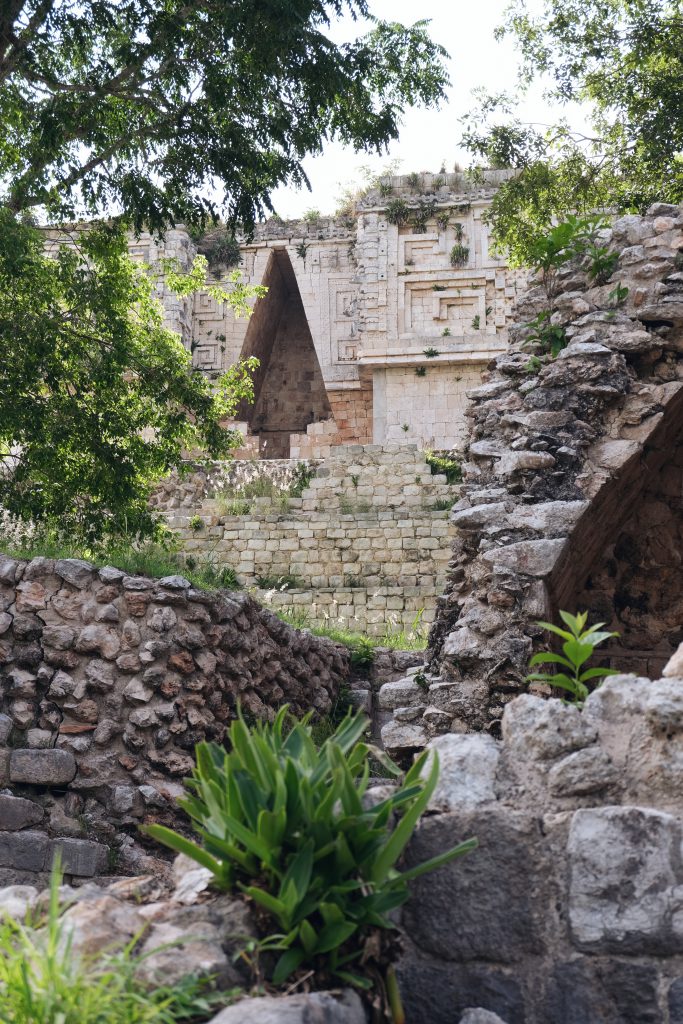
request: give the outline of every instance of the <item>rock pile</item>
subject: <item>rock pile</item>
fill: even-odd
[[[602,564],[602,577],[620,573],[619,592],[596,602],[596,615],[614,613],[613,628],[641,633],[643,648],[658,646],[654,668],[642,654],[648,671],[659,671],[680,639],[680,587],[658,588],[658,567],[667,561],[667,580],[679,563],[683,518],[678,467],[683,423],[683,208],[657,203],[645,217],[624,216],[603,233],[603,241],[619,258],[609,281],[595,286],[582,263],[570,263],[558,273],[559,293],[551,299],[536,285],[519,302],[510,351],[497,359],[486,383],[469,392],[471,428],[461,496],[451,517],[458,529],[447,586],[430,639],[431,659],[419,689],[411,678],[384,694],[384,710],[393,712],[393,722],[386,726],[386,742],[392,749],[420,746],[434,733],[483,729],[498,731],[505,706],[523,687],[528,661],[541,634],[534,621],[556,617],[558,609],[590,606],[590,573]],[[612,568],[612,546],[648,485],[664,470],[671,473],[659,490],[640,549],[624,540],[620,557],[625,570]],[[568,343],[555,359],[534,363],[529,322],[543,309],[551,311],[551,325],[564,328]],[[635,563],[646,558],[634,583]]]
[[[156,580],[108,568],[97,569],[85,561],[37,558],[27,563],[0,556],[0,879],[14,877],[11,873],[48,871],[56,848],[60,849],[66,874],[91,877],[117,862],[121,869],[135,871],[139,852],[131,837],[143,821],[173,819],[180,780],[192,770],[194,745],[205,738],[220,740],[239,701],[246,713],[261,717],[288,701],[297,714],[329,710],[350,665],[346,648],[290,628],[243,593],[197,591],[180,575]]]

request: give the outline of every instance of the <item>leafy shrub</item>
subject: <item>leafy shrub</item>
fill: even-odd
[[[530,263],[534,270],[541,273],[542,282],[548,297],[552,298],[557,294],[558,286],[557,272],[559,268],[575,257],[586,257],[588,261],[587,273],[590,279],[598,284],[603,284],[613,272],[618,261],[618,254],[610,252],[606,246],[597,245],[595,240],[598,231],[606,225],[604,219],[598,215],[583,218],[571,214],[566,220],[551,228],[546,234],[538,236],[530,246]]]
[[[272,589],[283,590],[299,589],[304,586],[302,578],[298,576],[290,574],[283,574],[278,576],[272,575],[263,575],[256,578],[257,586],[265,590]]]
[[[211,871],[219,889],[240,889],[264,911],[279,935],[281,955],[272,973],[273,983],[280,984],[304,964],[328,977],[369,987],[370,981],[360,973],[365,942],[373,932],[393,928],[389,915],[408,898],[408,881],[474,848],[475,840],[468,840],[405,872],[395,867],[435,787],[439,771],[436,756],[426,779],[421,778],[428,752],[421,754],[392,795],[372,807],[365,807],[362,798],[368,786],[371,753],[399,776],[399,770],[381,753],[361,740],[368,723],[363,714],[348,715],[319,749],[315,748],[308,719],[292,723],[284,706],[272,723],[258,722],[250,730],[240,716],[229,730],[229,752],[213,743],[198,744],[190,794],[179,802],[194,823],[201,845],[157,824],[146,827],[146,833],[173,849],[186,854]],[[392,832],[388,824],[394,812],[400,817]]]
[[[400,226],[408,222],[410,214],[410,210],[406,202],[401,198],[395,198],[388,203],[386,209],[386,216],[389,223]]]
[[[448,485],[462,482],[462,471],[460,463],[451,456],[428,450],[425,453],[425,458],[427,463],[430,467],[432,475],[446,475]]]
[[[203,252],[210,267],[221,265],[228,267],[235,266],[241,262],[240,246],[233,233],[225,229],[213,235],[202,247]]]
[[[469,247],[459,243],[452,247],[450,254],[450,262],[453,267],[462,267],[466,265],[469,259]]]
[[[616,674],[616,670],[598,667],[583,669],[586,662],[593,656],[596,647],[608,639],[620,635],[614,632],[601,632],[602,623],[598,623],[586,629],[587,612],[579,613],[575,616],[560,610],[560,616],[569,629],[564,630],[548,622],[538,622],[540,626],[563,639],[562,654],[551,652],[542,652],[533,656],[530,662],[530,667],[546,664],[556,665],[571,672],[544,673],[533,673],[527,676],[527,682],[542,681],[564,690],[572,695],[574,704],[581,706],[590,693],[587,683]]]
[[[23,922],[4,915],[0,920],[0,1021],[4,1024],[173,1024],[177,1021],[206,1020],[235,998],[236,992],[218,994],[202,992],[202,985],[192,978],[171,988],[146,989],[134,976],[140,961],[132,952],[138,937],[134,938],[121,952],[90,957],[73,954],[69,934],[61,915],[64,908],[59,904],[60,874],[57,866],[52,872],[49,903],[45,920],[37,918]]]
[[[531,329],[531,333],[523,343],[522,347],[537,345],[541,350],[542,354],[549,354],[555,359],[560,351],[566,347],[568,343],[565,328],[560,325],[552,325],[551,320],[551,310],[542,310],[527,326]]]
[[[313,208],[308,208],[303,214],[303,220],[308,223],[314,224],[318,222],[321,217],[321,213],[319,209]]]
[[[189,526],[194,532],[201,530],[204,526],[204,521],[201,516],[195,515],[190,518],[189,522]]]
[[[315,470],[304,462],[299,462],[295,469],[292,482],[289,489],[289,495],[293,498],[300,498],[309,485],[315,474]]]
[[[426,358],[435,358],[440,354],[439,350],[431,346],[422,351]]]

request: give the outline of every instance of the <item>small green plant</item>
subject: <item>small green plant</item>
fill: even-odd
[[[530,374],[535,374],[539,372],[543,364],[542,360],[537,355],[532,355],[524,366],[524,371]]]
[[[443,285],[434,284],[431,289],[436,292],[442,292],[447,290],[447,286]]]
[[[419,377],[425,377],[426,375],[427,370],[425,366],[419,366],[415,368],[415,374]]]
[[[230,267],[237,266],[241,261],[240,245],[232,232],[224,228],[211,235],[201,247],[203,254],[206,258],[209,265],[212,269],[219,265]]]
[[[417,672],[413,677],[414,682],[423,693],[428,693],[429,689],[429,683],[426,676],[424,672]]]
[[[522,344],[522,348],[534,345],[539,347],[542,355],[549,355],[554,359],[568,344],[565,328],[560,325],[552,325],[551,320],[551,310],[543,310],[528,325],[532,332]]]
[[[133,953],[140,936],[135,936],[121,951],[91,955],[76,955],[72,950],[72,938],[62,916],[66,907],[60,904],[60,873],[58,863],[52,870],[48,906],[44,916],[35,915],[22,922],[4,914],[0,919],[0,1020],[5,1024],[174,1024],[178,1021],[206,1020],[235,999],[239,991],[211,993],[206,984],[190,979],[170,987],[148,989],[136,979],[136,971],[142,960]]]
[[[534,655],[530,661],[530,667],[549,664],[568,670],[554,673],[534,672],[527,676],[527,682],[541,681],[562,689],[571,695],[573,704],[581,706],[590,693],[588,682],[602,681],[605,677],[617,674],[616,670],[602,667],[584,668],[589,659],[594,655],[595,649],[606,640],[618,636],[616,632],[601,632],[604,623],[598,623],[587,628],[587,612],[579,613],[575,616],[560,610],[560,616],[569,629],[565,630],[553,624],[540,621],[538,625],[563,639],[562,654],[551,652],[542,652]]]
[[[476,314],[472,320],[471,325],[474,330],[480,330],[480,314]]]
[[[283,574],[279,575],[263,575],[256,577],[256,583],[259,588],[266,590],[285,590],[300,589],[304,587],[304,583],[301,577],[291,574]]]
[[[350,477],[353,487],[356,488],[358,487],[360,478],[359,475],[355,474],[351,474]]]
[[[407,182],[410,188],[415,189],[419,188],[421,185],[421,176],[415,172],[411,172],[407,177]]]
[[[629,293],[629,287],[623,286],[620,282],[608,293],[608,301],[613,308],[618,308],[624,304]]]
[[[402,431],[406,432],[407,433],[408,432],[410,428],[409,424],[405,423],[404,422],[401,426]]]
[[[311,208],[306,210],[303,214],[303,219],[305,222],[315,224],[320,220],[321,216],[320,210],[313,208]]]
[[[447,327],[442,330],[442,332],[441,336],[444,337],[449,337],[451,336],[451,332],[450,328]]]
[[[304,263],[305,264],[310,245],[303,241],[295,247],[295,251],[298,257],[301,258]]]
[[[389,223],[399,226],[403,225],[408,221],[410,214],[410,210],[406,202],[402,198],[398,197],[388,203],[386,209],[386,216]]]
[[[300,498],[305,490],[309,487],[311,481],[315,475],[315,469],[300,461],[295,468],[291,484],[289,490],[289,496],[293,498]]]
[[[453,499],[443,498],[445,499],[439,499],[434,502],[429,506],[431,510],[439,512],[443,511],[447,511],[451,509],[453,504]]]
[[[453,225],[454,234],[455,236],[456,242],[461,243],[464,237],[464,227],[463,223],[459,222],[455,222]]]
[[[450,220],[451,211],[450,210],[444,211],[437,214],[436,219],[437,224],[441,231],[445,231],[447,230]]]
[[[434,215],[436,207],[435,200],[420,199],[417,210],[414,215],[412,223],[415,233],[426,233],[428,222]]]
[[[427,450],[425,453],[425,458],[427,463],[430,467],[432,475],[445,475],[447,479],[447,483],[451,485],[462,482],[462,469],[460,464],[456,459],[449,455]]]
[[[466,265],[469,259],[469,247],[459,243],[452,247],[450,254],[450,262],[453,267],[462,267]]]
[[[610,252],[606,246],[600,246],[591,242],[586,245],[586,254],[589,261],[588,271],[588,276],[595,284],[600,285],[605,284],[611,276],[614,271],[619,260],[619,254],[616,252]]]
[[[393,185],[389,182],[380,181],[378,187],[381,198],[386,198],[393,194]]]
[[[366,809],[362,799],[368,785],[372,755],[397,777],[401,774],[385,754],[361,740],[369,723],[363,714],[348,714],[318,750],[313,740],[309,716],[298,722],[292,720],[285,705],[272,722],[257,722],[249,729],[241,715],[229,726],[229,750],[212,743],[199,743],[189,794],[180,801],[200,839],[196,843],[161,825],[146,826],[145,833],[177,852],[182,852],[212,872],[215,884],[222,890],[241,890],[271,918],[273,932],[279,936],[281,954],[272,973],[273,984],[281,984],[302,967],[339,981],[370,988],[370,979],[364,972],[369,941],[373,936],[378,947],[383,933],[394,927],[389,914],[408,899],[408,881],[449,862],[474,848],[475,839],[457,845],[402,873],[396,866],[438,782],[438,759],[434,752],[428,769],[427,752],[420,755],[390,797]],[[400,816],[393,830],[388,827],[391,814]],[[394,1019],[401,1020],[400,999]]]
[[[440,355],[440,351],[435,348],[430,346],[422,351],[426,358],[434,358]]]
[[[201,516],[195,515],[190,518],[189,523],[190,529],[196,532],[204,528],[204,521]]]

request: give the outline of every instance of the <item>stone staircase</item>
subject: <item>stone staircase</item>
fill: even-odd
[[[457,499],[460,488],[448,484],[444,475],[433,475],[425,457],[414,445],[342,446],[314,470],[315,474],[300,498],[287,498],[281,506],[269,498],[250,499],[248,511],[212,492],[194,506],[171,510],[164,514],[169,527],[177,532],[188,555],[234,567],[241,584],[255,590],[256,596],[278,609],[288,609],[308,616],[311,621],[330,621],[358,632],[382,633],[388,628],[409,629],[417,622],[425,628],[434,618],[436,601],[444,586],[453,533],[448,510]]]

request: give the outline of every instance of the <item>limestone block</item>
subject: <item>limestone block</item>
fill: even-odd
[[[563,539],[550,540],[523,541],[502,547],[490,548],[482,553],[481,558],[485,561],[492,564],[496,569],[513,570],[527,575],[543,577],[549,575],[560,557],[567,542]]]
[[[471,809],[496,800],[495,785],[496,774],[500,753],[500,744],[488,734],[458,734],[448,733],[430,741],[427,748],[431,752],[422,771],[423,778],[427,776],[432,767],[434,754],[438,755],[439,767],[438,783],[427,807],[432,811],[447,812]]]
[[[29,831],[9,832],[0,831],[0,867],[6,867],[29,871],[39,872],[44,870],[50,848],[50,839],[45,833]]]
[[[419,702],[424,695],[412,677],[405,678],[384,684],[380,689],[378,696],[378,702],[380,710],[389,710]]]
[[[52,749],[16,749],[11,752],[10,765],[10,778],[13,783],[23,783],[35,785],[58,786],[67,784],[74,779],[76,772],[76,764],[73,754],[66,750]]]
[[[339,994],[322,992],[280,997],[247,998],[223,1010],[211,1020],[210,1024],[314,1024],[365,1024],[366,1016],[362,1003],[357,993],[349,989],[345,989]]]
[[[30,910],[36,905],[39,895],[38,889],[30,885],[11,885],[0,890],[0,919],[6,915],[18,921],[22,921]]]
[[[548,774],[548,785],[551,793],[557,796],[578,796],[601,791],[616,785],[620,778],[620,774],[607,753],[598,746],[592,746],[571,753],[553,765]]]
[[[99,898],[78,901],[61,916],[65,933],[70,939],[72,953],[76,956],[84,955],[91,956],[106,950],[114,952],[124,948],[136,935],[144,933],[146,922],[139,910],[108,895],[104,895]]]
[[[52,857],[59,855],[63,871],[67,874],[86,877],[91,877],[104,871],[107,863],[108,848],[103,844],[92,841],[74,838],[61,838],[53,841],[52,848]]]
[[[528,694],[521,694],[506,706],[502,721],[502,733],[507,749],[517,758],[528,760],[550,760],[564,754],[590,746],[597,738],[597,730],[576,707],[564,704],[557,700],[547,700]]]
[[[83,589],[87,587],[91,584],[95,568],[92,564],[86,561],[78,559],[62,559],[55,562],[55,573],[67,582],[78,589]]]
[[[683,948],[683,889],[679,855],[681,839],[680,824],[673,816],[648,808],[632,806],[608,806],[578,810],[573,815],[567,843],[567,856],[570,869],[569,918],[573,941],[578,948],[593,951],[635,954],[680,952]]]
[[[429,739],[425,726],[419,723],[404,723],[391,721],[382,727],[381,734],[382,744],[387,751],[391,752],[423,748]]]
[[[506,1024],[498,1014],[492,1012],[481,1008],[467,1008],[464,1012],[460,1019],[460,1024]]]
[[[43,809],[37,804],[30,800],[0,793],[0,830],[17,831],[39,823],[44,815]]]

